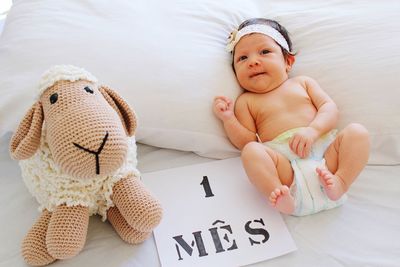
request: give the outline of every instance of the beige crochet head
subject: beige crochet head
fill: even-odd
[[[11,154],[14,159],[26,159],[32,156],[39,147],[43,123],[46,129],[45,137],[55,162],[63,172],[77,178],[91,178],[97,175],[102,176],[112,174],[123,164],[127,151],[127,136],[133,136],[136,126],[136,117],[125,101],[110,88],[103,86],[98,86],[96,78],[85,70],[69,65],[60,65],[53,67],[44,74],[40,83],[38,100],[26,114],[18,129],[12,138],[10,148]]]

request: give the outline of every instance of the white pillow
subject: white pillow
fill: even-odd
[[[299,52],[292,75],[303,74],[315,78],[337,103],[342,113],[339,127],[343,127],[350,122],[359,122],[365,125],[371,133],[373,145],[370,163],[391,164],[400,162],[400,113],[397,104],[400,94],[398,89],[400,68],[400,21],[398,17],[399,3],[394,0],[361,5],[326,0],[322,6],[319,1],[278,0],[224,1],[205,0],[199,1],[120,1],[116,4],[107,1],[53,0],[27,1],[20,0],[15,2],[8,16],[0,43],[0,136],[15,129],[22,116],[34,101],[37,84],[42,73],[51,66],[57,64],[71,64],[85,68],[98,78],[100,82],[112,86],[135,109],[139,118],[139,126],[136,137],[138,142],[160,147],[195,152],[204,156],[219,158],[237,156],[239,152],[228,142],[221,123],[212,113],[212,103],[214,96],[222,94],[235,99],[241,91],[232,72],[230,55],[225,52],[225,43],[229,33],[245,19],[260,16],[277,19],[291,32],[295,49]]]

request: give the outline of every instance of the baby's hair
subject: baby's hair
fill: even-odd
[[[289,51],[288,51],[278,44],[281,48],[283,54],[285,58],[289,55],[295,55],[292,51],[292,43],[287,30],[281,24],[276,21],[271,19],[259,18],[252,18],[245,21],[239,25],[238,30],[238,31],[247,26],[255,24],[262,24],[270,26],[280,32],[285,39],[288,44],[289,48]]]

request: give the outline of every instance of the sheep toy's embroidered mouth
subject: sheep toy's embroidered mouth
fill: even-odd
[[[96,173],[97,175],[100,174],[100,169],[99,156],[108,138],[108,132],[106,132],[106,134],[104,138],[103,139],[102,143],[97,151],[93,151],[83,147],[80,145],[76,143],[73,143],[75,146],[87,152],[95,155],[96,161]]]

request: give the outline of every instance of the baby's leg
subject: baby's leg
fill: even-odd
[[[325,153],[325,157],[328,170],[317,168],[317,172],[320,178],[322,184],[328,196],[332,200],[337,200],[345,193],[368,162],[370,144],[368,131],[360,124],[353,123],[349,125],[339,133],[334,142],[330,145]]]
[[[294,210],[294,200],[289,191],[289,187],[293,181],[293,171],[290,162],[281,154],[257,142],[251,142],[244,147],[241,155],[244,168],[250,180],[256,187],[260,191],[266,196],[269,196],[270,203],[279,211],[286,214],[291,214]]]

